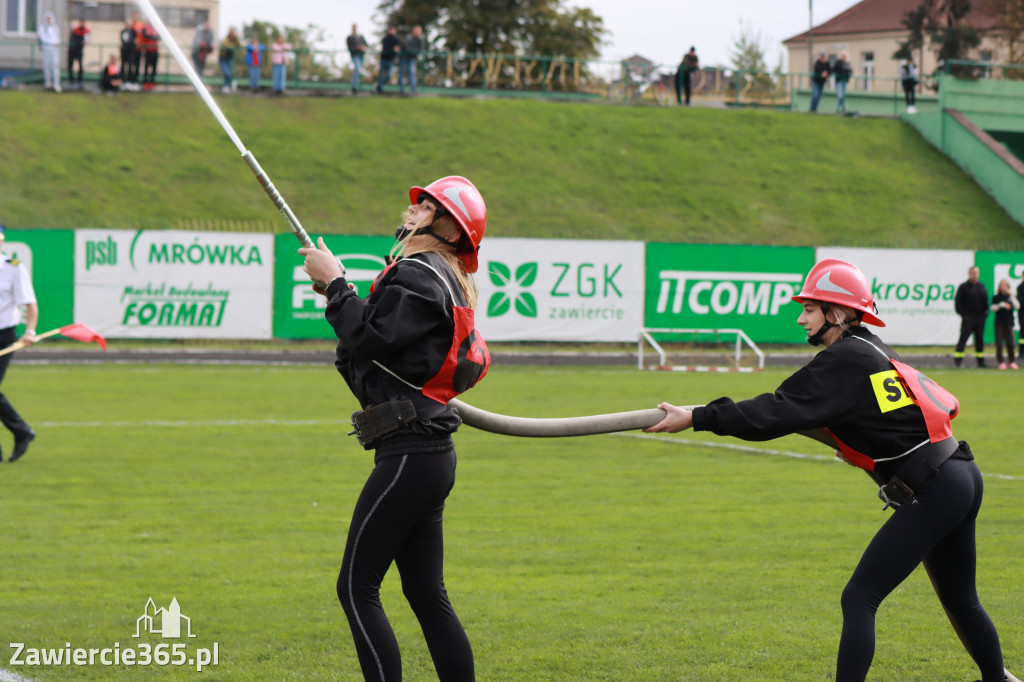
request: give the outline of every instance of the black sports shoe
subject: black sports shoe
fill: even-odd
[[[36,434],[33,430],[29,434],[21,438],[15,440],[13,450],[9,462],[13,463],[25,454],[31,442],[35,439]]]

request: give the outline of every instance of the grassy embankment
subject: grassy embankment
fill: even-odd
[[[235,96],[219,99],[224,112],[310,232],[378,233],[389,230],[404,207],[407,187],[447,174],[466,174],[481,188],[489,207],[489,236],[567,237],[708,243],[882,246],[932,248],[1020,248],[1023,232],[979,187],[903,123],[894,120],[837,118],[762,111],[636,108],[526,101],[370,98],[258,98]],[[0,220],[14,227],[229,227],[283,231],[287,228],[198,96],[186,94],[109,97],[1,92],[3,134],[0,138]]]

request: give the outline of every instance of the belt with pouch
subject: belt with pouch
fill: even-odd
[[[415,406],[411,400],[392,397],[389,402],[369,406],[365,410],[354,412],[351,419],[354,430],[347,435],[356,435],[360,444],[365,447],[374,445],[385,436],[406,427],[411,422],[417,418],[417,412]]]
[[[878,496],[885,504],[883,511],[889,507],[896,508],[909,501],[923,483],[937,473],[942,464],[960,449],[964,449],[965,453],[970,455],[970,448],[966,442],[951,437],[936,443],[928,443],[913,451],[901,465],[887,483],[879,487]]]

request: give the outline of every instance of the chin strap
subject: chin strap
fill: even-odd
[[[414,229],[406,228],[400,225],[396,230],[395,235],[396,241],[401,241],[415,234],[421,234],[428,235],[458,251],[460,248],[460,243],[457,241],[449,241],[434,232],[431,225]]]

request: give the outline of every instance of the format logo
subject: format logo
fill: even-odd
[[[124,286],[120,301],[125,304],[124,313],[121,323],[126,326],[139,327],[220,327],[222,323],[231,292],[225,289],[216,289],[210,284],[203,288],[196,288],[190,283],[186,286],[175,286],[165,282],[158,285],[148,284],[144,287]]]

